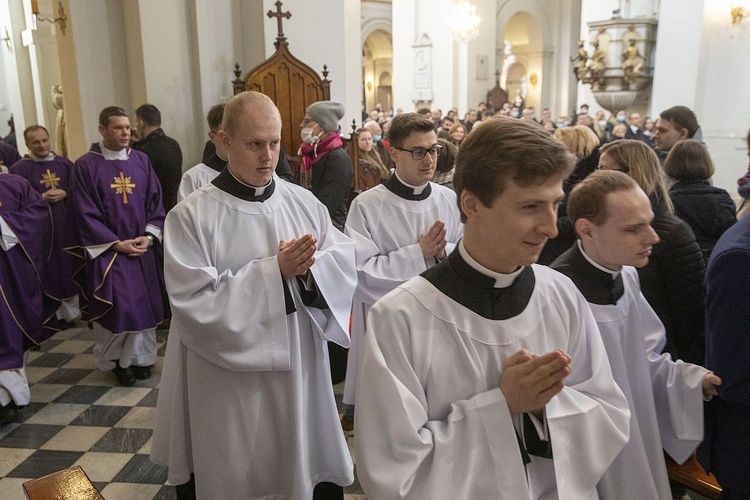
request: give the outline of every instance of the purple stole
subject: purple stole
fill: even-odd
[[[11,174],[1,174],[0,179],[0,216],[16,235],[18,242],[8,251],[0,250],[0,370],[18,369],[23,366],[23,352],[50,337],[57,330],[52,326],[54,314],[60,302],[44,292],[42,286],[45,261],[51,247],[51,223],[48,205],[25,178]]]
[[[73,190],[74,214],[78,229],[78,243],[75,248],[70,249],[86,259],[85,277],[77,272],[76,277],[84,292],[81,307],[83,321],[95,321],[114,333],[131,332],[153,328],[163,320],[162,290],[163,286],[163,260],[158,241],[141,257],[130,257],[111,248],[92,259],[86,251],[88,247],[111,244],[145,235],[147,224],[162,229],[165,215],[161,200],[161,188],[147,156],[141,152],[130,149],[128,160],[105,160],[97,143],[90,150],[76,161],[74,170],[75,186]]]
[[[33,188],[40,194],[54,188],[63,189],[69,193],[64,200],[49,205],[52,215],[53,232],[52,241],[52,251],[49,257],[49,268],[55,271],[50,273],[50,279],[49,288],[55,296],[65,299],[72,297],[78,293],[78,289],[73,279],[74,255],[64,252],[64,248],[75,245],[76,240],[72,212],[72,198],[73,164],[66,158],[59,156],[50,161],[35,161],[28,156],[12,166],[11,173],[19,175],[29,180]]]

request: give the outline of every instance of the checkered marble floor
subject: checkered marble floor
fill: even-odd
[[[27,352],[26,372],[31,386],[31,403],[20,412],[16,423],[0,427],[0,498],[7,500],[25,499],[21,483],[75,465],[81,465],[92,481],[107,500],[131,499],[175,499],[174,487],[166,486],[167,469],[149,462],[149,456],[158,389],[166,342],[166,331],[157,331],[158,356],[151,379],[138,381],[134,387],[119,387],[112,373],[103,373],[96,369],[92,353],[94,342],[93,332],[84,328],[73,328],[59,333],[42,344],[41,350]],[[347,500],[360,500],[365,498],[357,481],[345,489]],[[344,384],[339,384],[334,389],[342,413],[341,397]]]

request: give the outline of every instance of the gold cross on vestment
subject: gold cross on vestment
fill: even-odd
[[[54,189],[58,188],[58,183],[60,182],[60,178],[54,173],[47,169],[45,174],[44,174],[39,182],[45,186],[47,190]]]
[[[270,18],[277,17],[278,31],[277,40],[275,43],[277,50],[280,43],[286,45],[286,38],[284,35],[282,27],[282,18],[291,18],[291,12],[282,12],[281,8],[282,6],[282,2],[278,0],[275,2],[276,8],[276,12],[269,10],[266,15]]]
[[[116,194],[122,194],[123,198],[123,203],[128,205],[128,200],[127,195],[133,193],[132,189],[136,187],[136,183],[131,183],[131,177],[125,177],[122,171],[119,176],[114,178],[115,182],[116,183],[110,184],[110,188],[116,189]]]

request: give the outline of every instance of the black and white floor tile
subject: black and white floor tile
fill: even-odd
[[[174,488],[166,485],[167,469],[150,463],[149,455],[158,390],[165,347],[166,331],[157,331],[159,354],[150,379],[137,382],[136,386],[128,388],[118,386],[113,375],[96,369],[92,353],[94,342],[93,333],[85,328],[73,328],[59,333],[42,344],[41,350],[27,352],[27,374],[31,387],[31,403],[19,412],[17,422],[0,427],[0,498],[8,500],[26,499],[21,485],[30,479],[37,478],[74,465],[81,465],[94,484],[107,500],[132,499],[174,499]],[[365,497],[357,481],[345,489],[347,500],[361,500]],[[343,384],[333,387],[340,403],[343,388]]]

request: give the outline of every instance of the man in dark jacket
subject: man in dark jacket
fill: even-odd
[[[750,217],[746,217],[726,231],[717,243],[709,261],[705,282],[706,302],[706,367],[715,371],[723,380],[723,385],[718,387],[718,395],[706,407],[705,439],[698,451],[698,458],[708,472],[713,472],[723,489],[722,499],[750,499],[750,455],[748,451],[750,447],[750,325],[744,312],[746,306],[750,301]]]
[[[136,127],[141,135],[142,139],[133,145],[133,148],[143,152],[148,156],[161,185],[163,195],[162,201],[166,213],[177,203],[177,194],[182,174],[182,154],[181,149],[177,141],[167,136],[161,127],[161,113],[156,107],[150,104],[144,104],[136,110]]]

